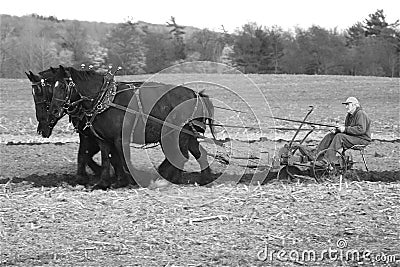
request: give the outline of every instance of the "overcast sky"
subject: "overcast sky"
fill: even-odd
[[[20,16],[34,13],[45,16],[55,16],[59,19],[71,19],[104,22],[124,22],[128,18],[134,21],[143,21],[156,24],[164,24],[169,21],[171,16],[175,16],[177,24],[220,31],[222,24],[229,33],[249,22],[255,22],[259,25],[270,27],[274,25],[280,26],[285,30],[290,30],[297,26],[304,28],[316,25],[329,29],[336,27],[340,29],[346,29],[359,21],[361,22],[378,9],[383,9],[386,16],[386,21],[391,23],[400,18],[400,0],[332,0],[328,1],[318,0],[244,0],[240,1],[228,0],[198,0],[194,1],[186,0],[116,0],[112,1],[96,0],[8,0],[2,2],[0,6],[0,14],[6,14]]]

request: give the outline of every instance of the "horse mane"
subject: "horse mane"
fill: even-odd
[[[76,78],[82,81],[86,81],[91,79],[95,76],[99,76],[103,77],[103,75],[95,72],[94,70],[78,70],[72,67],[66,67],[65,69],[69,71],[69,73],[75,77]],[[58,68],[49,68],[38,73],[41,77],[45,78],[45,79],[54,77],[55,74],[54,71],[58,71],[60,69]]]
[[[58,68],[50,68],[45,70],[44,70],[38,73],[38,75],[45,79],[53,78],[55,75],[53,71],[54,70],[58,70]]]
[[[44,70],[38,73],[40,76],[47,76],[48,74],[52,74],[52,70],[50,68],[45,70]]]
[[[70,73],[73,79],[78,79],[82,81],[86,81],[92,79],[96,77],[102,78],[105,76],[101,74],[96,72],[93,70],[78,70],[72,67],[67,67],[69,68],[66,68]]]

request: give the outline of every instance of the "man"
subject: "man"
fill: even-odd
[[[325,158],[332,162],[337,160],[336,153],[335,151],[337,151],[342,148],[346,149],[350,148],[354,145],[368,145],[371,141],[371,135],[370,126],[371,122],[367,114],[363,110],[357,98],[353,97],[349,97],[346,101],[341,104],[344,104],[348,114],[347,114],[344,125],[339,125],[334,129],[329,132],[323,139],[318,146],[316,153],[318,153],[323,150],[329,148],[325,154]]]

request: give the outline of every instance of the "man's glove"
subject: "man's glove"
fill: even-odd
[[[336,128],[338,131],[339,132],[344,133],[345,131],[345,126],[342,125]]]
[[[345,126],[339,125],[329,131],[334,134],[340,133],[343,133],[345,130]]]
[[[338,128],[334,128],[330,130],[330,133],[335,134],[339,132],[339,129]]]

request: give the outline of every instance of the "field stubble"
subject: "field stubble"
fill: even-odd
[[[206,91],[214,98],[235,109],[253,110],[257,116],[216,110],[216,120],[223,124],[254,125],[257,121],[274,125],[263,114],[302,120],[310,105],[317,107],[308,120],[332,124],[344,120],[345,113],[341,101],[351,95],[358,97],[373,121],[374,142],[367,149],[367,159],[371,172],[357,171],[363,181],[346,180],[342,183],[328,183],[271,181],[261,186],[251,186],[246,183],[227,183],[211,187],[181,186],[170,186],[153,190],[145,189],[124,189],[88,192],[75,182],[77,138],[65,118],[58,124],[50,140],[37,137],[33,101],[28,80],[0,80],[0,146],[1,152],[0,205],[0,265],[81,266],[161,266],[283,266],[304,265],[309,266],[358,265],[357,261],[332,261],[327,258],[312,262],[285,259],[272,262],[259,260],[258,254],[266,245],[275,250],[314,250],[320,252],[329,248],[337,248],[337,240],[346,240],[349,249],[370,250],[375,254],[396,255],[400,261],[399,210],[400,205],[399,168],[399,79],[368,77],[264,75],[248,75],[266,96],[269,108],[251,85],[242,79],[237,84],[233,75],[221,75],[212,78],[231,88],[250,103],[245,103],[239,98],[216,87]],[[250,132],[236,129],[228,134],[242,140],[249,136],[257,142],[248,143],[237,140],[230,142],[236,156],[266,149],[271,153],[291,137],[292,133],[278,132],[278,136],[268,130]],[[156,166],[163,156],[157,147],[146,152],[135,148],[132,153],[147,153]],[[176,84],[187,82],[179,75],[161,76],[164,81]],[[327,129],[318,129],[307,144],[312,145],[324,135]],[[394,263],[364,261],[365,266],[377,265],[398,266]],[[124,80],[146,80],[149,76],[117,77]],[[226,168],[217,162],[212,162],[213,170],[222,171]],[[197,169],[192,158],[188,165],[188,171]],[[292,127],[297,126],[279,121],[279,126]],[[240,166],[236,165],[230,172],[242,172]],[[138,161],[139,167],[145,169],[150,168]],[[201,80],[201,76],[195,76],[186,79]]]

